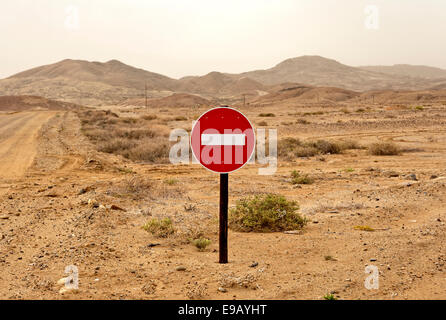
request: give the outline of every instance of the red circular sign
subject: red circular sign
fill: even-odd
[[[255,143],[255,135],[253,127],[247,118],[241,113],[234,109],[226,107],[219,107],[210,110],[203,114],[196,122],[193,127],[191,134],[191,146],[193,154],[198,161],[206,168],[214,172],[221,173],[230,173],[242,167],[249,161],[253,154]]]

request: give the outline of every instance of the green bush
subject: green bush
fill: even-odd
[[[298,202],[293,201],[289,201],[284,197],[280,195],[268,194],[264,194],[237,201],[235,208],[231,210],[229,220],[230,227],[236,231],[249,232],[270,232],[302,229],[307,223],[307,219],[303,218],[300,214],[296,212],[299,208]]]
[[[196,239],[192,241],[195,246],[200,251],[204,251],[208,245],[209,246],[211,244],[211,240],[210,240],[206,238],[201,237],[198,239]]]
[[[159,219],[153,218],[144,224],[142,227],[145,231],[149,232],[158,237],[166,238],[167,237],[175,232],[172,222],[170,218]]]

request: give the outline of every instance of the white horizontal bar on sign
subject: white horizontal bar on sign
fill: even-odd
[[[211,146],[244,146],[245,144],[245,134],[202,134],[201,137],[201,143],[202,145]]]

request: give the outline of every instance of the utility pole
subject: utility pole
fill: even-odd
[[[243,105],[245,108],[246,104],[246,94],[243,94]]]
[[[148,104],[147,91],[147,81],[145,84],[145,106],[146,110],[148,108]]]

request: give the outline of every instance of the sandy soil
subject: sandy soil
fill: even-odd
[[[73,112],[25,112],[0,116],[0,299],[179,299],[198,298],[221,299],[320,299],[329,292],[342,299],[446,299],[445,206],[446,182],[446,106],[432,106],[423,111],[391,109],[375,105],[370,111],[345,113],[335,108],[324,110],[323,114],[307,116],[308,124],[295,124],[295,119],[303,117],[302,112],[319,111],[316,107],[303,110],[277,106],[269,110],[246,108],[242,111],[255,123],[265,119],[269,126],[279,128],[279,136],[297,136],[301,138],[352,138],[363,144],[383,140],[396,142],[407,150],[400,156],[370,156],[363,150],[349,151],[345,154],[299,159],[293,162],[279,162],[278,172],[272,176],[258,176],[259,165],[249,165],[230,176],[230,206],[239,198],[263,192],[276,192],[299,201],[302,213],[312,221],[301,234],[270,233],[264,234],[230,232],[230,263],[222,266],[217,263],[218,176],[196,165],[185,166],[136,164],[115,156],[98,153],[81,133],[79,120]],[[159,240],[140,228],[150,217],[170,216],[179,229],[204,228],[205,233],[213,242],[208,251],[200,252],[181,235]],[[79,268],[79,290],[61,294],[58,282],[69,264]],[[141,195],[125,194],[122,188],[133,177],[145,177],[155,185]],[[380,271],[379,290],[369,290],[364,287],[366,265],[376,265]],[[293,169],[312,175],[317,181],[313,184],[295,188],[288,178]],[[194,115],[198,110],[168,110],[173,114]],[[374,232],[358,231],[353,228],[359,225],[374,227]],[[277,115],[273,118],[259,118],[258,113],[271,111]],[[104,206],[95,208],[87,204],[92,199]],[[176,179],[176,185],[165,184],[166,179]],[[171,126],[190,126],[189,121]],[[112,210],[111,204],[126,210]]]

